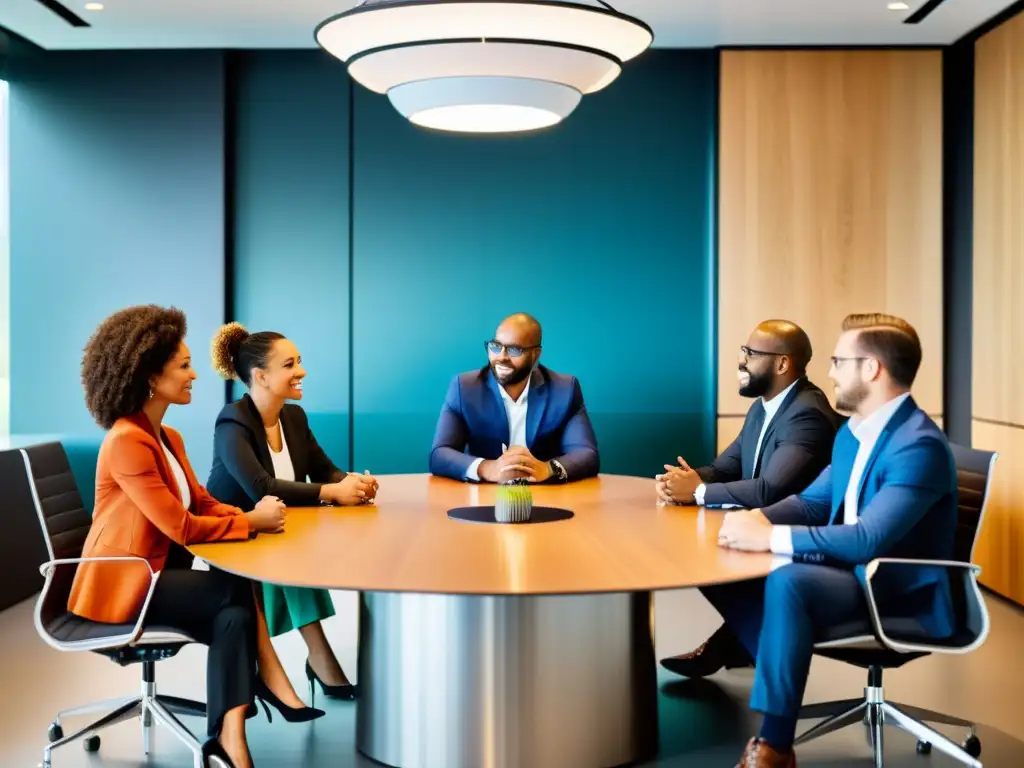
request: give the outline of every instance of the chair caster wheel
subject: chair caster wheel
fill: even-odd
[[[83,740],[83,746],[86,752],[97,752],[100,747],[100,737],[97,735],[92,735]]]
[[[916,746],[916,750],[917,754],[922,755],[927,755],[931,753],[932,749],[931,743],[918,740]]]
[[[53,723],[49,728],[47,734],[48,741],[52,743],[61,739],[65,736],[62,727],[57,723]]]
[[[980,741],[976,735],[971,735],[965,740],[961,746],[970,756],[975,758],[979,757],[982,751],[982,746]]]

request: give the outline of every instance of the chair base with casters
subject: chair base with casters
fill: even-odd
[[[153,724],[162,725],[190,749],[193,755],[194,768],[203,768],[200,742],[179,719],[179,715],[206,718],[206,706],[199,702],[158,693],[155,674],[156,662],[173,656],[192,639],[177,632],[157,629],[143,634],[136,643],[121,649],[98,651],[120,665],[141,664],[142,670],[141,691],[137,694],[88,704],[58,713],[47,734],[49,743],[45,750],[41,768],[52,768],[52,751],[67,744],[82,739],[85,750],[93,753],[100,748],[100,738],[97,732],[110,726],[136,718],[140,720],[144,753],[148,756],[153,748]],[[65,735],[63,725],[64,719],[106,711],[101,718]]]
[[[882,768],[884,743],[883,726],[896,726],[917,738],[917,753],[929,754],[933,747],[972,768],[982,768],[982,763],[977,759],[981,753],[981,743],[976,734],[976,726],[972,722],[941,713],[885,700],[882,682],[883,666],[873,666],[868,669],[868,679],[863,698],[829,702],[804,706],[800,713],[800,719],[825,719],[795,739],[794,745],[804,744],[852,725],[862,724],[868,728],[868,737],[873,751],[876,768]],[[968,734],[960,745],[927,725],[926,722],[967,728]]]

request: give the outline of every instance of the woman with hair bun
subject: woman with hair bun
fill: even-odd
[[[305,707],[292,688],[277,657],[254,598],[252,582],[217,570],[195,571],[186,545],[221,540],[243,540],[260,532],[277,533],[286,525],[283,502],[264,495],[238,506],[220,503],[199,484],[188,461],[180,434],[162,423],[169,406],[190,404],[192,383],[197,379],[185,341],[186,319],[181,310],[150,305],[126,308],[105,319],[86,344],[81,373],[87,408],[106,433],[97,460],[95,509],[81,556],[91,559],[77,566],[68,605],[69,612],[95,622],[118,624],[134,623],[144,609],[143,627],[158,626],[176,628],[209,647],[207,666],[207,739],[202,750],[204,767],[215,757],[227,768],[251,768],[244,724],[256,697],[275,706],[290,721],[307,721],[323,715],[323,711]],[[147,607],[146,600],[154,577],[156,581]]]
[[[292,506],[314,506],[318,504],[357,505],[373,501],[379,484],[370,474],[347,474],[335,466],[313,437],[304,409],[288,400],[302,400],[305,371],[296,345],[279,333],[268,331],[250,334],[240,323],[230,323],[219,330],[211,344],[212,367],[224,378],[240,380],[249,390],[241,399],[224,407],[216,420],[213,465],[207,486],[215,497],[228,504],[245,504],[269,494]],[[313,698],[317,681],[328,698],[354,699],[357,688],[349,682],[325,636],[321,622],[335,613],[329,590],[264,584],[262,593],[269,631],[273,637],[298,628],[309,650],[305,670]]]

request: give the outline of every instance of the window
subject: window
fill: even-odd
[[[7,82],[0,80],[0,436],[8,436],[10,427],[10,336],[9,332],[10,312],[10,227],[8,98],[9,90]]]

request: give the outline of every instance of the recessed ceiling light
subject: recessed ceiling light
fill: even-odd
[[[103,3],[97,2],[89,2],[85,4],[85,10],[92,11],[100,11],[104,9]]]
[[[893,11],[905,11],[909,10],[909,5],[905,2],[890,2],[887,6],[888,10]]]

